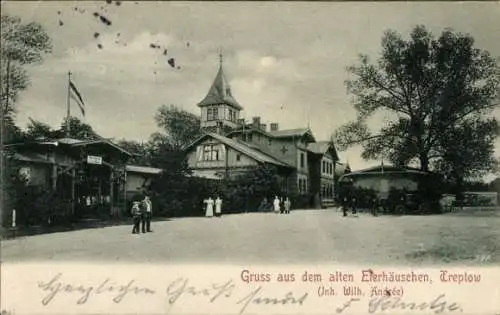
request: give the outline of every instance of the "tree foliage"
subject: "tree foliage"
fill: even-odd
[[[51,40],[43,28],[38,23],[31,23],[25,24],[17,17],[6,15],[0,15],[0,82],[1,86],[0,93],[0,119],[2,120],[0,134],[1,148],[0,155],[1,185],[4,186],[4,181],[9,173],[13,172],[12,165],[4,160],[5,154],[3,144],[7,142],[15,142],[22,139],[22,131],[15,125],[14,120],[15,108],[13,106],[20,92],[26,89],[29,85],[29,79],[26,70],[22,67],[27,64],[31,64],[42,60],[45,53],[51,52]],[[15,204],[16,198],[16,186],[12,180],[8,180],[0,196],[0,208],[10,209]],[[5,214],[1,220],[6,220]],[[4,214],[8,211],[3,211]]]
[[[180,150],[185,146],[189,144],[201,135],[200,126],[200,119],[198,115],[196,115],[172,105],[168,107],[164,105],[159,108],[155,117],[158,127],[160,127],[164,133],[159,134],[155,134],[152,136],[152,140],[158,143],[167,144],[172,150]]]
[[[25,65],[39,62],[43,59],[44,55],[51,52],[52,47],[50,38],[40,24],[32,22],[27,24],[22,23],[21,18],[7,15],[1,15],[1,35],[0,54],[2,67],[1,68],[2,73],[1,77],[2,87],[1,98],[2,104],[6,104],[9,99],[7,111],[12,112],[12,105],[15,101],[20,91],[26,89],[29,85],[29,79],[26,70],[22,67]]]
[[[54,129],[50,125],[30,118],[30,121],[25,132],[22,137],[26,140],[45,139],[52,139],[63,138],[69,136],[70,138],[85,140],[98,139],[100,138],[89,124],[83,122],[79,119],[75,117],[70,117],[69,121],[64,120],[59,128]],[[68,135],[67,130],[68,122],[70,126],[70,131]]]
[[[122,140],[117,141],[117,145],[118,145],[134,155],[132,157],[128,162],[130,164],[140,165],[147,166],[151,166],[152,162],[150,161],[152,160],[150,146],[149,142],[144,143],[142,142],[135,141],[122,139]]]
[[[30,121],[24,134],[26,139],[28,140],[32,140],[40,138],[55,138],[56,130],[54,130],[51,126],[47,124],[30,118]]]
[[[81,121],[78,117],[69,117],[69,119],[65,119],[62,123],[60,127],[57,131],[57,137],[64,137],[68,136],[71,138],[87,140],[88,139],[98,139],[100,138],[90,125]],[[69,125],[69,134],[67,134],[68,123]]]
[[[401,35],[393,31],[386,32],[382,40],[382,54],[376,63],[371,63],[367,56],[361,56],[359,63],[348,68],[353,77],[347,84],[349,93],[353,96],[354,106],[357,112],[357,119],[342,126],[335,133],[336,143],[343,149],[359,144],[363,147],[362,157],[366,159],[387,159],[396,165],[407,165],[411,162],[418,161],[422,170],[434,169],[449,178],[458,178],[480,174],[493,168],[496,162],[493,157],[494,141],[499,134],[499,124],[495,119],[487,116],[498,104],[500,73],[496,60],[486,51],[474,47],[474,39],[470,36],[445,29],[437,39],[423,26],[418,26],[413,29],[408,40],[404,40]],[[391,113],[395,117],[386,123],[375,133],[371,132],[367,120],[378,112]]]

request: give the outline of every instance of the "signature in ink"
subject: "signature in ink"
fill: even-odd
[[[401,297],[386,296],[379,297],[369,300],[368,311],[370,314],[392,310],[431,311],[435,313],[435,314],[457,312],[461,312],[462,310],[461,306],[455,302],[450,302],[445,299],[445,294],[441,294],[429,301],[423,302],[407,301],[403,301]]]

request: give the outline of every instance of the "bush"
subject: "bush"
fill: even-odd
[[[199,178],[165,174],[151,184],[151,192],[155,216],[179,217],[194,216],[204,216],[206,205],[202,202],[210,196],[214,199],[218,196],[223,199],[223,213],[257,212],[263,200],[266,197],[271,208],[275,195],[285,199],[286,195],[281,191],[280,180],[276,168],[269,166],[263,165],[248,170],[244,173],[238,174],[222,181]],[[312,195],[288,195],[292,204],[292,208],[309,208],[312,203]]]
[[[199,216],[204,215],[203,200],[211,196],[215,196],[216,192],[219,188],[218,181],[199,178],[188,177],[180,178],[175,181],[160,179],[152,184],[150,193],[154,209],[153,216],[172,217]]]

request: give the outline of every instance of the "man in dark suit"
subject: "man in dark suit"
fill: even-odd
[[[142,202],[143,210],[142,229],[142,233],[150,232],[154,232],[151,229],[152,208],[152,203],[147,194]]]

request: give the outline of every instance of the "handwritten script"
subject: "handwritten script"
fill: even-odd
[[[134,279],[125,284],[117,284],[113,282],[108,278],[103,281],[97,286],[91,286],[80,284],[76,284],[65,283],[62,279],[62,274],[58,273],[47,282],[40,281],[37,286],[46,294],[42,300],[42,304],[45,306],[53,302],[56,297],[62,295],[76,295],[77,297],[76,303],[80,305],[85,304],[90,300],[93,295],[111,294],[113,302],[120,303],[123,299],[129,295],[153,295],[157,292],[151,288],[137,286]]]
[[[212,283],[205,286],[198,286],[192,283],[189,278],[178,277],[160,289],[140,285],[134,278],[122,283],[118,283],[108,278],[94,285],[66,282],[62,273],[58,273],[48,280],[38,282],[38,287],[42,294],[41,305],[46,306],[55,303],[59,299],[74,299],[76,305],[82,305],[90,302],[95,296],[108,296],[112,302],[119,304],[126,299],[146,299],[152,297],[164,299],[167,306],[166,313],[170,313],[176,304],[193,305],[213,304],[219,301],[224,300],[235,307],[234,313],[243,314],[253,308],[261,308],[278,307],[291,309],[301,307],[309,301],[312,308],[316,305],[311,300],[309,292],[305,291],[300,292],[284,291],[278,294],[271,294],[265,291],[264,286],[238,285],[231,279],[217,283]],[[406,311],[435,314],[457,312],[463,312],[462,308],[458,303],[449,301],[445,294],[440,294],[430,299],[417,301],[389,295],[366,299],[360,297],[345,299],[339,297],[333,310],[337,314],[349,312],[352,307],[360,305],[371,314],[380,313],[390,313],[396,311]]]
[[[235,305],[240,306],[238,314],[242,314],[252,305],[259,305],[263,306],[270,305],[303,305],[308,296],[308,292],[297,295],[291,291],[286,293],[281,296],[266,296],[262,286],[245,292],[236,294],[236,286],[232,279],[219,283],[214,283],[208,286],[200,288],[190,284],[190,279],[179,277],[167,285],[164,293],[169,306],[167,312],[171,310],[173,306],[190,297],[194,297],[205,299],[205,302],[212,303],[220,299],[227,299],[234,298]],[[108,278],[97,285],[74,284],[63,281],[63,274],[59,273],[47,281],[42,281],[38,282],[38,288],[44,293],[41,303],[45,306],[55,302],[58,297],[72,295],[76,296],[76,304],[80,305],[88,303],[94,295],[102,295],[106,294],[110,295],[114,303],[120,303],[126,298],[132,296],[142,296],[157,295],[162,294],[160,290],[138,285],[135,279],[133,279],[124,284],[118,284]]]

